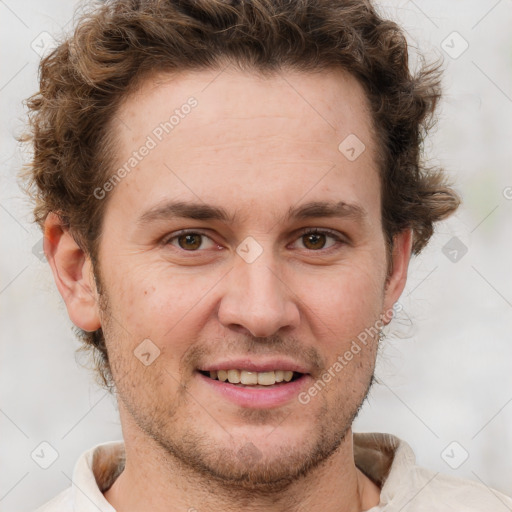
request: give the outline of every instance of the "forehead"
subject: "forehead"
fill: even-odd
[[[295,70],[281,70],[265,77],[255,71],[240,71],[228,66],[227,68],[175,73],[157,73],[141,81],[136,90],[126,97],[113,121],[113,129],[128,143],[136,143],[140,134],[130,129],[133,123],[146,134],[152,133],[160,124],[170,120],[174,113],[180,117],[172,121],[172,138],[178,142],[184,125],[191,129],[207,127],[208,123],[225,123],[236,121],[247,126],[242,133],[237,134],[240,138],[249,128],[255,133],[270,134],[281,126],[284,135],[299,119],[306,139],[336,134],[338,138],[348,134],[348,130],[371,145],[371,120],[367,99],[362,87],[354,77],[342,69],[333,69],[307,73]],[[201,130],[200,136],[188,141],[204,148],[204,138],[218,142],[219,134],[214,125],[211,130]],[[192,115],[188,115],[190,109],[186,105],[191,102],[192,97],[197,104]],[[173,129],[182,124],[181,130]],[[225,136],[231,135],[228,131]]]
[[[210,203],[237,202],[238,206],[266,202],[271,211],[279,210],[278,196],[284,210],[307,194],[317,192],[335,197],[342,183],[348,199],[363,182],[365,187],[378,187],[374,140],[366,97],[360,84],[349,74],[341,70],[330,70],[319,73],[306,73],[288,70],[264,77],[258,74],[229,68],[157,75],[143,81],[136,92],[125,98],[111,126],[116,140],[116,170],[124,167],[126,176],[116,186],[111,199],[115,204],[123,201],[146,209],[170,197],[201,200]]]

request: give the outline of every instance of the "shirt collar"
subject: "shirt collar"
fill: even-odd
[[[391,502],[402,485],[401,481],[409,475],[409,470],[415,466],[416,460],[413,450],[406,442],[393,435],[384,433],[354,433],[354,457],[356,465],[362,472],[376,483],[381,489],[379,506],[383,506]]]
[[[102,493],[109,488],[124,466],[124,443],[119,441],[100,444],[82,454],[77,462],[73,474],[72,489],[74,512],[116,512]]]
[[[385,505],[391,501],[400,485],[400,481],[407,472],[407,468],[415,465],[415,456],[409,445],[393,435],[381,433],[353,433],[355,464],[362,472],[376,483],[381,488],[380,505]],[[74,511],[79,512],[117,512],[106,499],[103,494],[113,483],[122,471],[124,467],[124,443],[119,441],[100,444],[82,454],[77,462],[73,473],[72,488]]]

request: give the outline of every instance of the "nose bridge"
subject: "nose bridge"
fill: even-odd
[[[283,327],[297,327],[299,318],[299,312],[293,300],[293,295],[283,281],[275,264],[274,257],[271,249],[265,249],[253,262],[248,262],[242,257],[237,257],[233,270],[229,274],[229,280],[219,308],[219,321],[227,327],[240,326],[250,331],[253,336],[262,337],[270,336]]]

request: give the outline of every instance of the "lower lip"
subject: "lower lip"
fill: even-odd
[[[272,408],[284,405],[294,398],[296,398],[301,390],[307,386],[310,380],[310,375],[303,375],[296,380],[266,389],[261,387],[257,388],[244,387],[221,381],[212,379],[198,372],[199,377],[208,385],[213,389],[238,406],[248,408]]]

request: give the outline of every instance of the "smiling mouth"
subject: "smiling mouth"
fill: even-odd
[[[223,370],[207,371],[197,370],[203,375],[214,380],[224,382],[242,387],[261,388],[265,388],[270,386],[283,385],[294,381],[306,375],[298,372],[279,370],[260,372],[247,371],[243,370],[231,369],[229,370]]]

